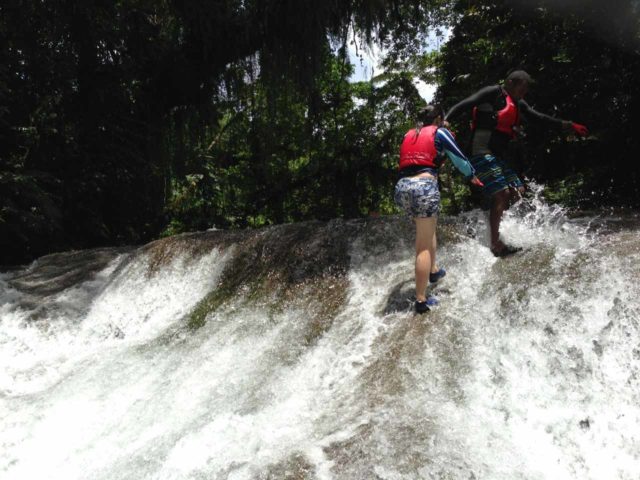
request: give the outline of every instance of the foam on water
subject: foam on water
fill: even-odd
[[[346,299],[317,340],[304,340],[319,299],[294,299],[283,305],[257,304],[242,297],[226,303],[209,314],[203,327],[187,330],[184,318],[207,293],[215,288],[235,250],[214,250],[196,258],[179,256],[152,273],[145,254],[120,257],[90,280],[45,299],[48,308],[34,321],[35,306],[24,305],[24,294],[7,286],[8,276],[1,277],[0,334],[0,472],[3,478],[102,479],[261,479],[274,478],[341,479],[632,479],[640,469],[640,414],[638,318],[640,237],[637,229],[605,233],[592,230],[588,222],[568,220],[564,211],[535,197],[506,217],[503,230],[506,240],[527,248],[521,255],[495,260],[488,249],[484,213],[473,211],[455,220],[455,239],[439,249],[439,260],[449,273],[436,292],[442,305],[425,316],[415,316],[409,311],[412,288],[412,239],[400,235],[396,219],[352,239]]]
[[[65,374],[67,362],[70,369],[75,368],[74,364],[99,353],[105,347],[150,341],[192,309],[194,304],[214,286],[227,258],[221,258],[217,251],[196,261],[178,257],[158,273],[149,273],[149,258],[143,254],[129,262],[129,256],[120,256],[91,280],[40,300],[37,309],[39,316],[46,315],[44,319],[32,320],[33,311],[19,304],[20,295],[4,283],[3,303],[0,309],[2,316],[0,367],[0,391],[11,396],[36,392],[54,385]]]

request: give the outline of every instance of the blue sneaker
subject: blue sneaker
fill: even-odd
[[[434,296],[430,296],[432,295],[428,296],[426,300],[426,304],[431,307],[432,306],[436,306],[439,304],[439,300]]]
[[[425,301],[415,301],[415,308],[416,312],[421,314],[426,312],[430,310],[430,307],[435,306],[439,304],[439,302],[437,298],[433,296],[429,296]]]
[[[430,273],[429,278],[429,282],[432,283],[436,283],[443,278],[446,274],[446,272],[444,268],[440,268],[437,272],[434,273]]]

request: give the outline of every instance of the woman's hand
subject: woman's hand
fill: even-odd
[[[479,180],[477,176],[473,176],[470,181],[471,184],[477,187],[483,188],[484,186],[484,184]]]

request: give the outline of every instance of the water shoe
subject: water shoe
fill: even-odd
[[[523,250],[523,248],[522,247],[518,247],[506,245],[502,249],[498,250],[491,249],[491,251],[495,257],[505,257],[514,254]]]
[[[430,296],[424,301],[415,301],[415,308],[416,312],[421,314],[426,312],[430,310],[429,306],[430,307],[435,306],[439,304],[439,302],[435,296]]]
[[[443,278],[446,274],[446,272],[444,268],[440,268],[437,272],[434,273],[430,273],[429,278],[429,282],[432,283],[436,283]]]

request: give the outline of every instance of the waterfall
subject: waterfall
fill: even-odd
[[[636,479],[640,473],[640,223],[634,215],[596,214],[572,218],[561,208],[547,205],[537,196],[516,206],[503,221],[505,240],[524,247],[521,253],[501,260],[493,257],[487,247],[487,220],[480,210],[440,220],[438,262],[449,273],[434,291],[441,304],[423,316],[413,314],[413,225],[399,217],[300,223],[239,232],[212,231],[170,237],[139,248],[103,249],[49,255],[24,268],[0,273],[0,477],[4,479],[434,479]]]

